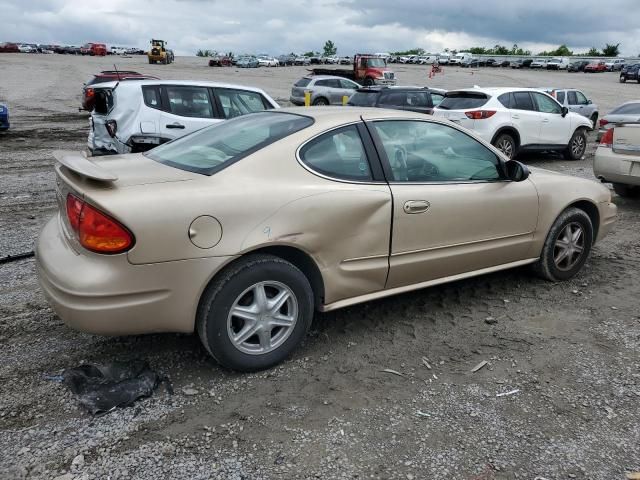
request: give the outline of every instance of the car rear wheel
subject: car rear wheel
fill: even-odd
[[[575,131],[570,140],[564,153],[565,158],[569,160],[580,160],[584,154],[586,147],[587,141],[587,137],[584,129],[581,128]]]
[[[616,193],[621,197],[634,198],[640,197],[640,187],[634,186],[618,183],[613,183],[613,188]]]
[[[329,105],[329,101],[325,98],[323,97],[319,97],[315,99],[313,103],[314,106],[325,106]]]
[[[583,210],[576,208],[569,208],[558,217],[552,226],[545,241],[540,258],[534,266],[536,273],[547,280],[556,282],[570,279],[578,273],[586,261],[593,242],[593,226],[589,216]]]
[[[517,145],[514,139],[511,135],[507,134],[500,134],[495,140],[493,144],[496,148],[505,154],[509,159],[513,159],[516,155]]]
[[[313,318],[313,293],[308,279],[297,267],[281,258],[269,255],[251,255],[231,266],[212,282],[202,296],[197,315],[197,327],[200,338],[206,349],[219,363],[228,368],[241,371],[256,371],[271,367],[285,360],[304,338]]]

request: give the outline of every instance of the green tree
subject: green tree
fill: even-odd
[[[331,40],[327,40],[324,45],[323,50],[323,55],[326,57],[330,57],[336,55],[337,51],[337,47],[335,45]]]
[[[391,54],[395,56],[412,55],[424,55],[425,53],[424,49],[420,48],[416,48],[404,51],[392,52]]]
[[[586,56],[601,56],[602,54],[597,48],[593,47],[592,46],[588,52],[587,52]]]
[[[602,50],[603,56],[610,57],[615,57],[619,55],[619,47],[620,43],[615,44],[615,45],[607,43],[603,49]]]

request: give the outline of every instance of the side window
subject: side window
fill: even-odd
[[[431,106],[431,102],[429,101],[429,97],[427,92],[407,92],[406,97],[406,104],[408,107],[419,108],[427,108]]]
[[[215,91],[223,111],[224,117],[228,119],[247,114],[270,109],[271,107],[266,107],[266,103],[260,93],[240,90],[222,89],[216,89]]]
[[[363,181],[371,181],[372,177],[366,153],[356,126],[350,125],[325,134],[311,141],[302,148],[300,155],[302,162],[316,172],[337,179]]]
[[[578,103],[578,101],[577,96],[575,91],[569,91],[568,93],[567,91],[568,104],[573,105],[577,105]]]
[[[563,91],[557,91],[556,93],[556,97],[558,101],[560,104],[564,104],[565,102],[565,92]]]
[[[146,86],[142,88],[144,101],[145,105],[146,105],[152,108],[158,109],[162,109],[161,103],[161,99],[159,91],[159,87],[150,87]]]
[[[346,79],[340,79],[339,81],[341,88],[346,89],[354,89],[360,88],[360,86],[354,82],[351,81]]]
[[[513,95],[510,93],[505,93],[499,96],[498,95],[498,100],[504,107],[509,108],[513,108],[512,101]]]
[[[337,89],[341,88],[341,85],[339,80],[337,79],[329,79],[328,82],[328,86],[331,88],[335,88]]]
[[[379,105],[384,106],[389,106],[402,107],[406,105],[406,100],[407,96],[406,92],[390,92],[382,94],[379,101]]]
[[[442,101],[444,99],[444,95],[443,95],[439,93],[431,92],[431,96],[432,100],[434,106],[438,106]]]
[[[365,69],[367,68],[367,59],[365,58],[361,58],[360,63],[360,68]]]
[[[528,92],[513,92],[513,103],[511,107],[520,110],[524,110],[533,111],[535,110],[531,96]]]
[[[188,117],[209,118],[213,118],[213,110],[207,87],[175,86],[166,86],[166,91],[169,104],[168,111],[173,114]]]
[[[540,93],[532,93],[532,94],[536,101],[537,106],[539,111],[543,113],[559,114],[562,113],[562,110],[558,103],[548,96]]]
[[[323,87],[329,87],[329,81],[325,79],[326,80],[317,80],[314,85],[314,86]]]
[[[580,91],[576,91],[575,93],[577,98],[577,104],[582,105],[586,105],[588,104],[588,100],[585,95],[581,92]]]
[[[495,181],[500,179],[499,161],[496,155],[483,145],[463,132],[447,125],[422,121],[389,120],[373,122],[374,128],[383,146],[394,181],[403,182],[444,182]]]

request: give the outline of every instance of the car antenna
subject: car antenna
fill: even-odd
[[[114,87],[113,91],[114,90],[115,90],[119,84],[120,80],[121,80],[120,75],[120,74],[115,63],[114,64],[114,68],[116,72],[118,80],[118,81]]]

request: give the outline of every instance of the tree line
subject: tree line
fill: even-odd
[[[324,45],[322,55],[326,57],[334,56],[337,52],[337,47],[333,41],[327,40]],[[200,49],[196,52],[196,56],[201,57],[213,57],[219,55],[218,51],[206,49]],[[303,54],[303,56],[311,57],[316,56],[320,56],[322,52],[316,51],[308,51]],[[233,59],[233,52],[229,52],[225,55]],[[294,55],[293,51],[290,55]]]
[[[614,57],[618,55],[620,43],[615,44],[607,44],[600,50],[593,46],[587,53],[575,53],[569,49],[566,45],[560,45],[556,50],[538,52],[538,56],[583,56],[596,57],[600,56],[607,57]],[[478,55],[504,55],[527,56],[533,55],[531,51],[522,49],[516,43],[510,48],[506,46],[497,44],[493,47],[474,47],[459,50]],[[414,55],[422,56],[426,54],[425,50],[421,48],[414,48],[407,50],[394,52],[390,53],[395,56]],[[444,53],[458,54],[458,50],[452,50],[445,48]]]

